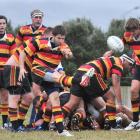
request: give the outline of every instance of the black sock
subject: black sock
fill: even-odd
[[[3,126],[4,128],[4,124],[7,123],[8,115],[2,115],[2,120]]]

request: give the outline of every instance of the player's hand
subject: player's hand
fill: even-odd
[[[27,73],[27,72],[24,68],[20,68],[19,77],[18,76],[18,81],[22,81],[25,77],[25,76]]]
[[[105,52],[103,56],[104,57],[109,57],[113,54],[113,50],[111,50],[106,52]]]
[[[73,57],[73,56],[72,52],[68,49],[66,49],[68,48],[64,49],[61,51],[63,55],[64,55],[66,59],[69,59]]]

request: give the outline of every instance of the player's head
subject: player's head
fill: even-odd
[[[2,15],[0,15],[0,19],[6,20],[5,21],[7,25],[8,20],[6,19],[8,18]]]
[[[61,45],[59,44],[64,43],[65,40],[66,32],[63,26],[59,25],[57,26],[55,26],[52,32],[52,34],[54,38],[54,43],[57,45]]]
[[[124,27],[125,31],[132,32],[140,28],[140,23],[138,19],[136,18],[129,18],[126,22]]]
[[[129,66],[134,67],[135,65],[135,60],[128,56],[129,55],[124,54],[120,56],[120,58],[122,61],[124,65],[124,66],[128,67]]]
[[[47,27],[47,28],[44,33],[44,36],[47,37],[51,37],[52,35],[53,28],[51,27]]]
[[[5,16],[1,15],[0,16],[0,34],[4,34],[6,30],[7,24],[7,18]]]
[[[32,11],[31,14],[31,18],[33,18],[37,16],[42,17],[44,16],[43,12],[41,10],[37,9],[36,9]]]
[[[43,17],[44,15],[42,11],[38,9],[36,9],[31,12],[31,17],[33,26],[37,28],[37,27],[41,26]]]

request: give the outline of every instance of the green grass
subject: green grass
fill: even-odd
[[[75,140],[139,140],[140,138],[140,132],[133,131],[129,132],[123,131],[100,131],[102,130],[94,131],[86,131],[76,132],[72,132],[73,135],[74,133],[74,137],[66,137],[58,136],[56,132],[24,132],[17,133],[11,132],[4,130],[0,130],[0,140],[68,140],[66,139]]]

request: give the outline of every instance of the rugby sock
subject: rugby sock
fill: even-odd
[[[51,120],[52,115],[52,111],[51,110],[47,110],[47,108],[44,115],[44,121],[42,125],[42,128],[45,129],[49,129],[49,124]]]
[[[72,84],[73,77],[71,76],[62,76],[61,78],[60,76],[59,82],[61,85],[70,87]]]
[[[4,123],[7,123],[8,119],[8,104],[1,104],[1,109],[2,121],[4,127]]]
[[[111,127],[115,127],[116,125],[116,108],[115,103],[111,103],[107,102],[106,105],[106,113],[108,114],[106,114],[109,120]]]
[[[18,124],[18,115],[17,110],[18,112],[17,108],[10,108],[9,106],[9,115],[10,121],[12,125],[12,127],[14,130],[18,130],[17,129],[19,125]]]
[[[60,106],[53,106],[52,109],[52,114],[53,114],[56,125],[56,126],[58,133],[60,133],[64,130],[63,121],[64,118],[63,113]]]
[[[21,102],[19,106],[18,119],[19,125],[22,126],[25,119],[25,117],[28,111],[29,107],[30,106],[22,103]]]
[[[133,120],[134,122],[138,122],[139,120],[139,110],[140,112],[139,108],[140,102],[139,104],[139,99],[136,99],[131,101],[132,107],[133,116]]]

